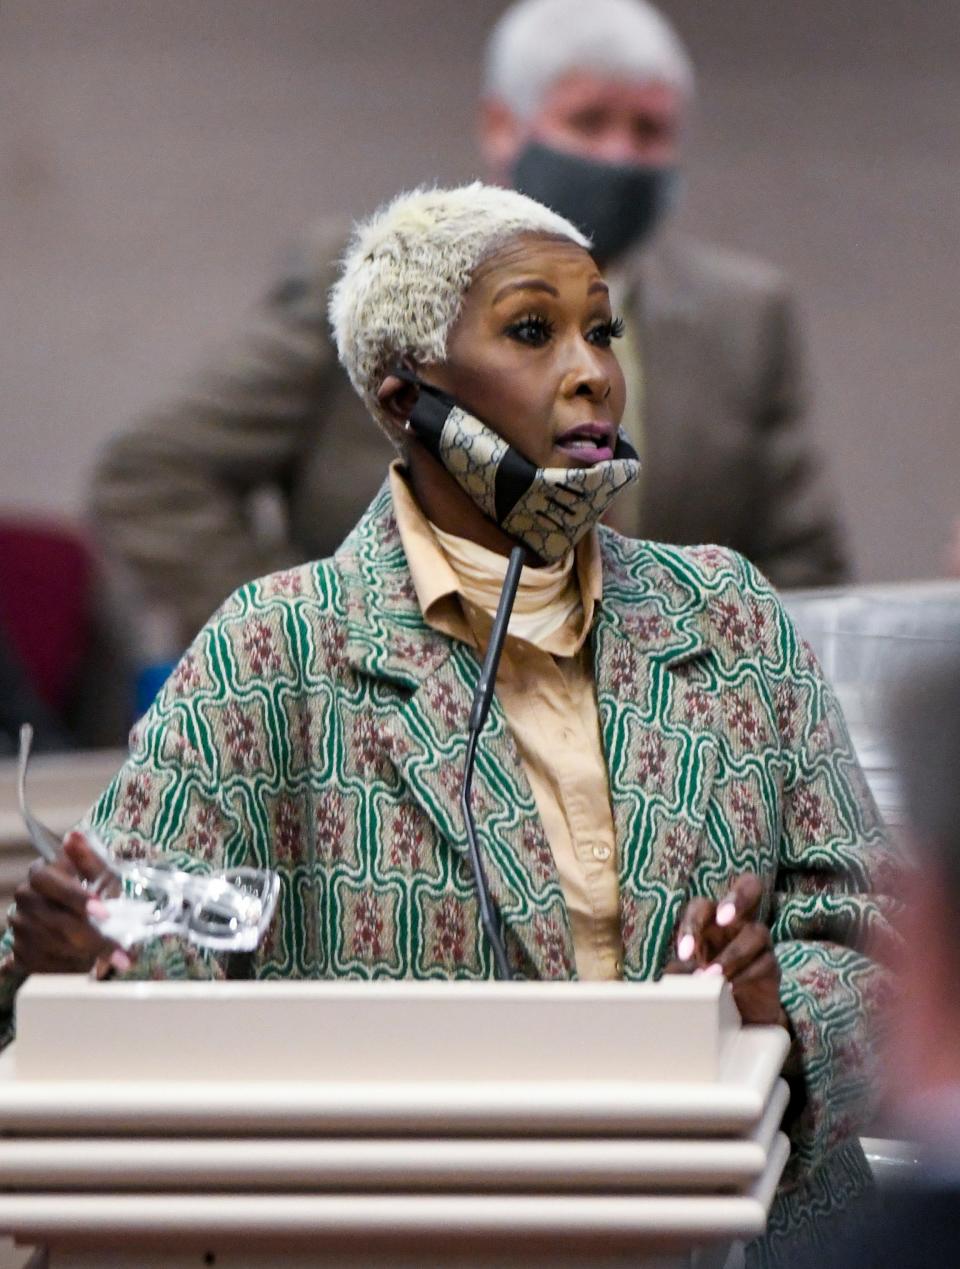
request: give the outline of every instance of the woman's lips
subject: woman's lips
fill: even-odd
[[[594,421],[568,429],[555,438],[554,445],[578,465],[592,465],[612,459],[614,455],[614,441],[616,430],[612,423],[604,421]]]

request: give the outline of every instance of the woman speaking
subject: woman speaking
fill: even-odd
[[[885,902],[872,894],[887,857],[882,830],[830,691],[771,588],[744,559],[720,547],[683,548],[620,537],[600,523],[617,490],[640,477],[640,462],[618,430],[625,388],[613,349],[620,327],[586,240],[569,222],[515,192],[479,186],[404,194],[357,228],[329,307],[340,356],[354,385],[399,452],[379,495],[334,557],[249,583],[234,594],[201,631],[132,737],[131,756],[88,820],[117,856],[162,855],[185,867],[272,866],[283,876],[279,912],[249,971],[259,977],[492,977],[495,951],[482,929],[459,800],[472,698],[512,548],[527,551],[472,784],[478,843],[510,972],[526,978],[651,979],[667,971],[726,975],[745,1023],[783,1024],[792,1036],[792,1156],[771,1225],[778,1234],[856,1191],[867,1174],[851,1114],[865,1082],[866,1005],[882,981],[862,947],[886,926]],[[3,947],[7,1007],[25,973],[88,968],[104,954],[129,975],[224,975],[226,963],[170,940],[145,949],[132,967],[85,919],[97,906],[81,882],[102,868],[79,831],[68,837],[57,863],[37,866],[20,892]]]

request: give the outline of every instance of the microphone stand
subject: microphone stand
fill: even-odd
[[[467,837],[467,853],[478,894],[481,925],[492,950],[497,978],[501,980],[512,979],[504,944],[499,931],[487,880],[477,844],[475,823],[471,805],[472,783],[478,738],[488,714],[494,691],[497,670],[525,558],[525,549],[518,544],[511,553],[469,717],[467,747],[460,801]]]

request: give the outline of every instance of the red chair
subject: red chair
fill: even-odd
[[[88,747],[121,744],[129,721],[129,707],[121,703],[129,698],[129,680],[117,636],[104,609],[95,556],[81,531],[71,525],[36,518],[8,516],[0,519],[0,632],[10,660],[18,667],[26,686],[75,744]],[[38,741],[43,742],[42,730],[38,727]]]

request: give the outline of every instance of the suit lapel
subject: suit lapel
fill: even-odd
[[[677,912],[684,898],[686,882],[703,843],[710,792],[716,764],[716,703],[697,683],[710,661],[701,604],[694,588],[659,565],[654,544],[645,544],[638,565],[636,544],[632,545],[629,566],[615,536],[603,533],[604,596],[594,633],[595,674],[620,859],[619,879],[625,977],[650,978],[662,967]]]
[[[466,857],[466,837],[459,804],[469,711],[480,668],[475,651],[429,628],[420,612],[388,492],[385,488],[337,556],[344,589],[349,631],[344,657],[360,672],[400,688],[377,718],[380,738],[410,794],[434,824],[440,838],[460,856],[461,877],[473,885]],[[573,944],[558,875],[516,747],[496,697],[478,747],[473,786],[473,806],[480,849],[493,898],[505,928],[508,953],[522,973],[541,978],[569,977],[575,974]]]
[[[638,537],[659,538],[667,525],[671,542],[684,530],[692,495],[694,501],[705,498],[710,506],[715,496],[710,488],[692,491],[690,482],[694,475],[688,454],[692,438],[712,451],[716,441],[700,427],[705,420],[715,427],[713,406],[703,401],[704,383],[703,366],[712,364],[713,354],[704,345],[704,324],[699,297],[676,266],[669,233],[649,248],[632,256],[627,265],[628,313],[636,328],[636,340],[643,367],[643,481],[636,495],[641,498]]]

